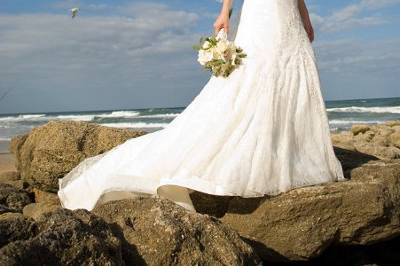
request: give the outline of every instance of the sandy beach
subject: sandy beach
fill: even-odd
[[[9,141],[0,141],[0,173],[6,171],[15,170],[14,161],[14,155],[10,153],[8,149]]]
[[[9,153],[9,145],[10,141],[0,140],[0,154],[7,153]]]

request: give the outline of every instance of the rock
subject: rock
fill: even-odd
[[[331,249],[326,251],[322,256],[314,260],[307,262],[306,266],[307,265],[362,265],[366,266],[368,265],[372,266],[373,265],[377,266],[382,265],[400,265],[400,236],[391,240],[371,245],[363,246],[347,246],[335,247]]]
[[[225,214],[221,217],[221,221],[238,231],[264,260],[278,261],[289,260],[307,260],[319,256],[330,246],[351,245],[367,245],[384,241],[400,235],[400,160],[389,160],[385,161],[375,160],[364,164],[351,170],[351,180],[306,187],[293,190],[274,197],[251,198],[247,199],[233,196],[229,202]]]
[[[393,130],[394,128],[395,132],[400,132],[400,125],[399,125],[392,126],[392,128]],[[400,119],[399,122],[400,124]]]
[[[49,202],[28,204],[24,209],[24,215],[9,213],[0,215],[0,265],[261,265],[261,261],[249,245],[244,242],[237,233],[214,217],[189,212],[169,200],[162,199],[139,198],[134,200],[126,200],[110,202],[96,207],[95,215],[85,210],[72,211],[59,208],[53,211],[46,210],[43,214],[35,213],[28,215],[27,212]],[[98,216],[103,216],[105,220]]]
[[[53,212],[45,214],[36,222],[31,219],[20,216],[11,217],[7,220],[9,224],[8,229],[10,237],[6,240],[7,244],[0,249],[0,265],[111,265],[124,265],[121,256],[121,242],[114,235],[105,221],[84,210],[71,211],[64,209],[59,209]],[[0,216],[0,226],[2,221],[2,216]]]
[[[12,242],[20,240],[25,240],[30,238],[36,235],[37,229],[36,225],[32,219],[26,219],[22,214],[18,213],[7,213],[0,215],[0,248]]]
[[[46,213],[54,211],[62,207],[59,205],[46,202],[42,202],[40,203],[33,203],[29,204],[24,207],[22,212],[24,216],[31,218],[35,220],[38,220],[40,216]]]
[[[391,134],[395,132],[395,130],[390,127],[385,125],[381,125],[379,128],[378,135],[385,137],[389,137]]]
[[[344,149],[334,147],[334,149],[336,156],[339,160],[342,166],[344,173],[345,178],[350,179],[351,179],[352,173],[353,170],[363,165],[372,161],[379,161],[379,158],[375,156],[355,151],[351,151]]]
[[[349,150],[355,151],[353,136],[352,132],[344,131],[343,132],[335,133],[331,133],[332,144],[337,147],[338,147]]]
[[[355,151],[375,156],[381,159],[395,159],[400,158],[400,130],[400,120],[392,121],[379,124],[370,125],[360,124],[354,124],[351,131],[345,131],[338,133],[332,133],[331,135],[332,143],[337,147]]]
[[[384,124],[391,127],[400,126],[400,120],[392,120],[388,121],[385,121]]]
[[[375,143],[355,142],[354,145],[357,151],[359,152],[373,155],[381,159],[393,159],[400,158],[400,149],[393,146],[388,146],[390,147],[380,145]]]
[[[389,139],[390,141],[395,147],[400,148],[400,131],[398,131],[394,132],[393,134],[391,134]]]
[[[32,202],[32,201],[28,192],[21,190],[18,189],[8,184],[0,184],[0,204],[5,206],[13,210],[18,212],[22,212],[23,207],[28,204]]]
[[[122,230],[123,234],[119,238],[124,238],[126,242],[124,248],[124,260],[127,265],[260,265],[260,261],[249,245],[242,241],[239,235],[214,217],[186,211],[184,208],[166,199],[139,197],[140,198],[109,202],[96,207],[93,211],[96,215],[103,217],[108,223],[113,224],[115,228]]]
[[[40,190],[36,188],[33,188],[33,191],[36,204],[37,203],[45,203],[53,205],[61,206],[61,204],[57,194],[44,191]]]
[[[94,123],[70,121],[50,121],[49,123],[32,129],[30,133],[23,136],[18,136],[12,139],[9,150],[15,154],[16,162],[16,166],[20,173],[23,180],[35,187],[44,190],[54,192],[58,191],[58,179],[61,178],[80,162],[86,158],[103,153],[124,142],[131,138],[146,134],[144,131],[134,131],[126,129],[112,128],[98,125]]]
[[[17,155],[19,152],[26,139],[28,136],[28,134],[23,134],[25,135],[17,135],[13,136],[9,144],[9,150],[11,154]],[[18,165],[18,158],[14,158],[16,159],[16,165]]]
[[[17,212],[13,209],[10,209],[10,208],[4,205],[0,204],[0,215],[6,213],[13,212]]]
[[[353,135],[356,135],[360,133],[363,133],[369,130],[370,128],[370,126],[366,124],[354,124],[353,126],[352,124],[351,133],[352,131]]]
[[[379,146],[385,148],[390,147],[390,144],[389,137],[381,135],[375,135],[373,139],[373,143],[377,146]]]
[[[353,141],[356,142],[366,142],[368,143],[372,141],[376,135],[376,132],[372,131],[373,130],[369,130],[361,134],[360,134],[353,136]]]
[[[93,214],[82,210],[73,212],[60,208],[58,199],[54,193],[58,187],[58,179],[87,157],[102,153],[132,137],[135,132],[104,127],[84,122],[53,122],[37,128],[26,135],[13,138],[10,148],[16,155],[18,168],[22,178],[33,186],[30,193],[5,184],[0,184],[0,212],[4,215],[17,215],[9,222],[32,223],[37,231],[25,238],[16,237],[4,241],[5,245],[0,251],[0,264],[27,264],[31,265],[54,264],[113,264],[168,265],[185,264],[214,265],[255,265],[260,262],[253,249],[265,260],[275,261],[298,260],[307,260],[318,257],[328,249],[381,243],[400,235],[400,158],[400,150],[396,145],[399,124],[395,121],[381,125],[355,126],[353,131],[332,135],[335,151],[344,168],[345,176],[351,180],[338,183],[330,183],[296,189],[278,196],[247,199],[236,197],[220,197],[194,192],[190,194],[197,210],[205,215],[188,212],[181,207],[167,200],[142,198],[110,202],[96,207]],[[24,216],[10,212],[21,211],[23,207]],[[10,180],[6,182],[18,182],[22,180]],[[46,254],[38,258],[39,253]],[[30,204],[34,198],[36,203]]]

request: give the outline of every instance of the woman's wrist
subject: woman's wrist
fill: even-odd
[[[229,15],[231,7],[231,0],[225,0],[223,3],[222,9],[221,10],[220,15],[223,16],[229,17]]]
[[[222,8],[221,13],[220,11],[220,16],[227,17],[229,17],[229,8]]]

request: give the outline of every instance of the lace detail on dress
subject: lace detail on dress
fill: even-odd
[[[298,56],[298,59],[301,60],[307,70],[307,74],[310,78],[310,83],[308,87],[308,92],[312,99],[313,100],[311,104],[315,104],[319,114],[325,136],[329,136],[326,145],[326,151],[328,155],[329,164],[332,168],[337,179],[340,180],[344,179],[343,169],[334,152],[333,145],[330,135],[329,120],[320,85],[319,73],[315,54],[304,27],[300,13],[297,4],[288,4],[287,1],[280,1],[278,5],[281,5],[282,11],[286,13],[286,17],[282,19],[283,23],[281,25],[281,44],[279,49],[281,49],[282,59],[289,49],[293,51],[289,56]]]

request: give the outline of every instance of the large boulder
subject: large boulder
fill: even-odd
[[[35,188],[32,189],[34,197],[36,203],[48,203],[54,205],[61,205],[58,195],[54,193],[43,191],[39,189]]]
[[[0,265],[113,265],[123,265],[121,253],[121,241],[114,235],[106,222],[100,218],[95,216],[84,210],[71,211],[63,209],[45,214],[36,222],[19,214],[6,214],[0,215]]]
[[[350,150],[361,152],[367,154],[373,155],[381,159],[393,159],[400,158],[400,120],[396,120],[392,121],[387,121],[383,123],[371,125],[363,124],[354,124],[350,131],[344,131],[337,133],[332,133],[332,141],[335,146]]]
[[[61,206],[45,202],[41,203],[32,203],[25,206],[22,211],[23,215],[26,217],[33,218],[31,219],[38,220],[43,214],[54,211],[61,208]]]
[[[10,150],[16,156],[16,166],[23,180],[38,188],[54,192],[58,191],[58,179],[61,178],[85,158],[97,155],[103,153],[124,142],[131,138],[138,137],[147,133],[143,131],[135,131],[127,129],[112,128],[98,125],[94,123],[70,121],[50,121],[49,123],[32,129],[28,134],[14,137],[11,141]]]
[[[351,179],[347,181],[336,182],[300,188],[272,197],[251,198],[247,199],[239,197],[217,197],[213,197],[222,203],[217,211],[213,208],[207,209],[206,205],[199,203],[201,199],[195,192],[191,194],[195,207],[203,213],[217,213],[220,217],[221,221],[238,231],[263,259],[276,261],[285,260],[308,260],[318,256],[330,246],[351,245],[367,245],[387,240],[400,235],[400,160],[371,160],[359,166],[355,166],[349,173]]]
[[[167,199],[140,197],[138,198],[110,202],[96,207],[93,211],[96,215],[103,217],[106,221],[122,232],[121,238],[125,240],[124,255],[126,265],[255,265],[260,265],[261,262],[250,246],[241,239],[238,233],[212,216],[189,212]]]

